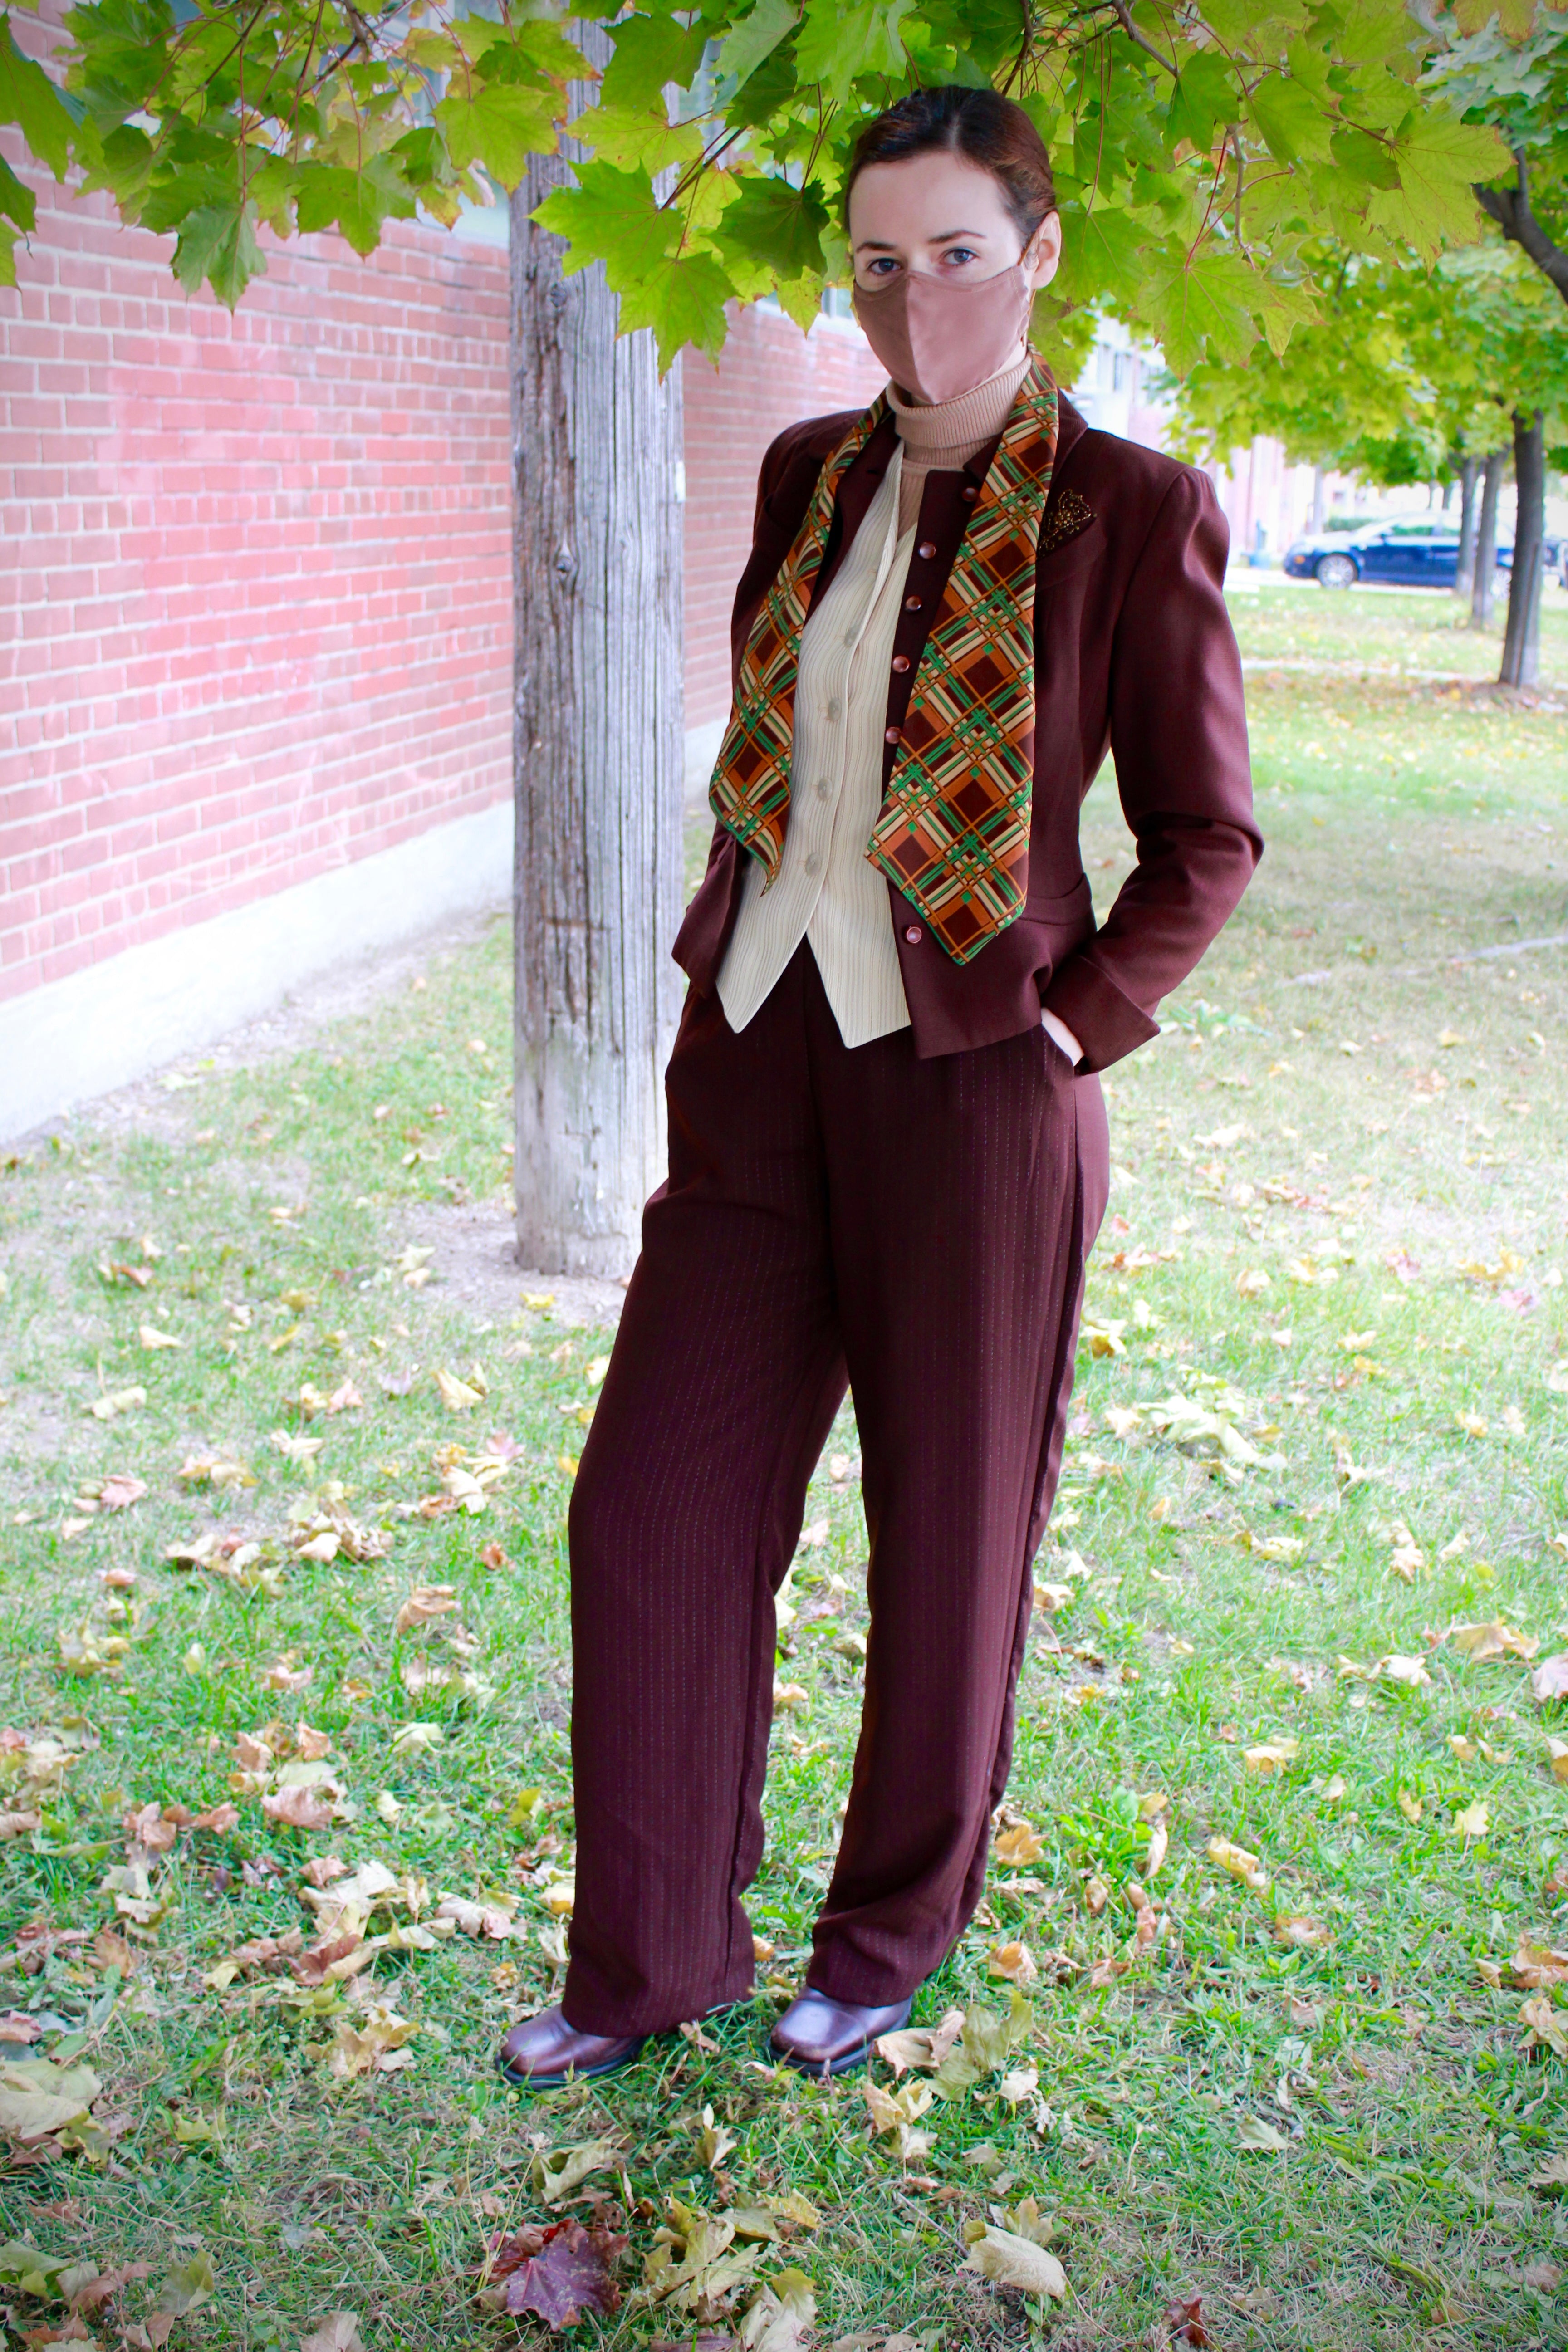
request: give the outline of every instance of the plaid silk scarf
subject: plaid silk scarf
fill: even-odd
[[[1035,572],[1041,520],[1050,485],[1058,426],[1057,388],[1042,361],[1032,357],[975,502],[919,664],[884,803],[864,853],[921,912],[951,958],[962,965],[1016,919],[1025,905],[1033,780]],[[801,637],[825,551],[839,482],[888,410],[885,393],[868,407],[825,463],[796,538],[753,622],[742,657],[737,696],[710,786],[710,809],[763,866],[768,888],[779,872],[787,822],[794,705]]]

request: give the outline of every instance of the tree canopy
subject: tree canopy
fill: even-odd
[[[1514,409],[1541,407],[1551,441],[1568,441],[1568,317],[1540,271],[1493,235],[1475,246],[1441,257],[1430,272],[1323,246],[1310,256],[1320,319],[1297,331],[1283,362],[1263,351],[1243,369],[1205,359],[1173,391],[1181,440],[1191,454],[1220,456],[1260,435],[1277,437],[1293,458],[1322,465],[1386,487],[1445,478],[1467,457],[1480,457],[1510,442]]]
[[[582,144],[573,185],[548,195],[535,216],[566,240],[569,270],[601,260],[619,298],[621,331],[653,328],[663,368],[688,341],[716,354],[726,334],[726,304],[771,292],[804,325],[850,269],[837,209],[849,155],[861,125],[912,84],[992,83],[1027,107],[1052,152],[1066,230],[1064,268],[1037,305],[1036,339],[1062,360],[1084,348],[1100,306],[1158,341],[1179,374],[1205,359],[1241,362],[1260,345],[1275,356],[1322,305],[1313,257],[1325,240],[1378,264],[1474,240],[1478,184],[1501,183],[1516,169],[1506,137],[1462,77],[1482,68],[1462,44],[1492,37],[1459,11],[1423,21],[1395,0],[1207,0],[1197,9],[1122,0],[721,0],[679,8],[647,0],[625,14],[585,0],[575,16],[605,24],[615,52],[601,78],[571,38],[572,18],[527,0],[416,0],[365,10],[354,0],[79,0],[47,72],[22,54],[0,15],[0,109],[47,167],[110,192],[124,219],[174,236],[175,274],[233,305],[266,260],[259,227],[282,235],[334,226],[363,254],[374,248],[387,220],[424,212],[447,222],[492,183],[515,188],[530,154],[556,152],[563,129]],[[32,192],[0,163],[0,235],[31,226]],[[1531,33],[1533,12],[1496,36],[1508,54]]]

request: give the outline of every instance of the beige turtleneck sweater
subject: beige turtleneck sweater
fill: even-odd
[[[911,402],[889,382],[887,394],[900,436],[890,465],[826,593],[811,605],[802,635],[794,712],[790,807],[780,867],[769,890],[757,860],[747,858],[742,903],[717,982],[731,1028],[743,1029],[768,995],[804,938],[808,940],[845,1045],[852,1047],[910,1024],[884,877],[864,854],[879,809],[889,667],[925,480],[930,470],[957,470],[1001,430],[1026,368],[1027,353],[950,402],[924,404]],[[1080,1048],[1067,1025],[1044,1012],[1047,1031],[1075,1062]]]
[[[917,404],[889,382],[887,393],[904,449],[898,523],[900,535],[917,518],[928,470],[956,470],[1000,432],[1026,372],[1029,358],[1026,351],[1002,371],[950,400],[940,404]]]

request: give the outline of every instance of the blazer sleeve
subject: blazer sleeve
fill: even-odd
[[[1229,532],[1207,476],[1186,468],[1170,483],[1131,573],[1112,638],[1109,684],[1110,736],[1122,809],[1136,843],[1136,862],[1099,931],[1054,971],[1041,1000],[1083,1043],[1080,1075],[1104,1069],[1157,1034],[1156,1007],[1192,971],[1240,899],[1263,849],[1253,810],[1240,656],[1222,593]]]

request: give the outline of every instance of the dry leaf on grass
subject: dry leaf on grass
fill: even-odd
[[[370,2072],[393,2072],[414,2063],[415,2053],[406,2046],[420,2029],[416,2022],[405,2020],[387,2005],[378,2003],[363,2012],[363,2022],[357,2025],[345,2017],[339,2021],[329,2058],[330,2072],[338,2079],[348,2080]]]
[[[560,2203],[574,2193],[585,2179],[598,2172],[614,2172],[622,2165],[622,2151],[617,2143],[598,2138],[555,2150],[535,2152],[529,2174],[531,2188],[547,2204]]]
[[[1537,1989],[1568,1982],[1568,1951],[1531,1944],[1521,1938],[1510,1965],[1516,1986],[1524,1989]]]
[[[1210,1841],[1206,1850],[1210,1858],[1258,1894],[1262,1895],[1268,1891],[1271,1882],[1258,1857],[1227,1840],[1216,1839]]]
[[[330,1828],[339,1813],[331,1793],[321,1788],[288,1787],[267,1793],[262,1798],[262,1811],[267,1817],[281,1825],[309,1832]]]
[[[1450,1834],[1466,1840],[1485,1835],[1489,1825],[1489,1812],[1487,1803],[1478,1801],[1456,1812],[1449,1825]]]
[[[1038,1979],[1039,1969],[1026,1944],[1018,1940],[1012,1940],[993,1948],[987,1956],[986,1967],[988,1975],[1022,1986],[1029,1985]]]
[[[965,2266],[995,2284],[1017,2287],[1028,2293],[1063,2302],[1068,2293],[1067,2276],[1058,2257],[1031,2240],[988,2222],[982,2236],[969,2245]]]
[[[1255,2152],[1280,2152],[1289,2147],[1289,2137],[1266,2120],[1248,2114],[1241,2119],[1237,2130],[1238,2144],[1245,2149]]]
[[[952,2007],[934,2028],[911,2027],[884,2034],[872,2046],[892,2069],[896,2077],[910,2068],[938,2069],[958,2042],[965,2020],[963,2010]]]
[[[748,2352],[804,2352],[814,2337],[816,2305],[814,2285],[804,2273],[792,2265],[766,2282],[747,2310],[741,2327],[741,2343]]]
[[[1545,1660],[1533,1671],[1531,1678],[1532,1692],[1538,1702],[1545,1704],[1568,1696],[1568,1654],[1561,1654]]]
[[[1527,2050],[1538,2046],[1549,2047],[1560,2059],[1568,2059],[1568,2018],[1553,2010],[1549,1993],[1542,1993],[1521,2004],[1520,2020],[1526,2029],[1522,2044]]]
[[[994,1858],[1005,1866],[1026,1867],[1041,1859],[1045,1850],[1042,1840],[1029,1822],[1020,1822],[1009,1825],[998,1832],[994,1844]]]
[[[1184,2346],[1195,2347],[1195,2352],[1204,2352],[1215,2343],[1203,2316],[1201,2294],[1185,2299],[1178,2299],[1168,2305],[1163,2315],[1168,2344],[1173,2347]]]
[[[1293,1737],[1282,1736],[1244,1750],[1244,1761],[1247,1768],[1260,1774],[1267,1775],[1281,1770],[1299,1758],[1301,1741]]]
[[[863,2093],[874,2136],[892,2137],[901,2161],[927,2154],[933,2144],[930,2136],[913,2129],[914,2124],[931,2105],[935,2094],[931,2083],[912,2081],[891,2094],[868,2078],[863,2085]]]
[[[448,1585],[432,1585],[421,1583],[414,1587],[398,1612],[394,1631],[400,1635],[456,1611],[458,1603],[455,1587]]]
[[[611,2276],[611,2268],[626,2248],[626,2240],[595,2222],[585,2228],[580,2221],[557,2221],[545,2227],[529,2221],[511,2237],[492,2238],[481,2302],[518,2320],[528,2311],[552,2328],[568,2328],[593,2312],[608,2320],[621,2305],[621,2290]]]
[[[1474,1663],[1507,1655],[1527,1660],[1535,1657],[1541,1645],[1537,1640],[1524,1635],[1500,1619],[1478,1623],[1456,1624],[1448,1629],[1446,1638]]]
[[[328,2315],[310,2335],[300,2339],[300,2352],[365,2352],[356,2314],[349,2311],[340,2310]]]

